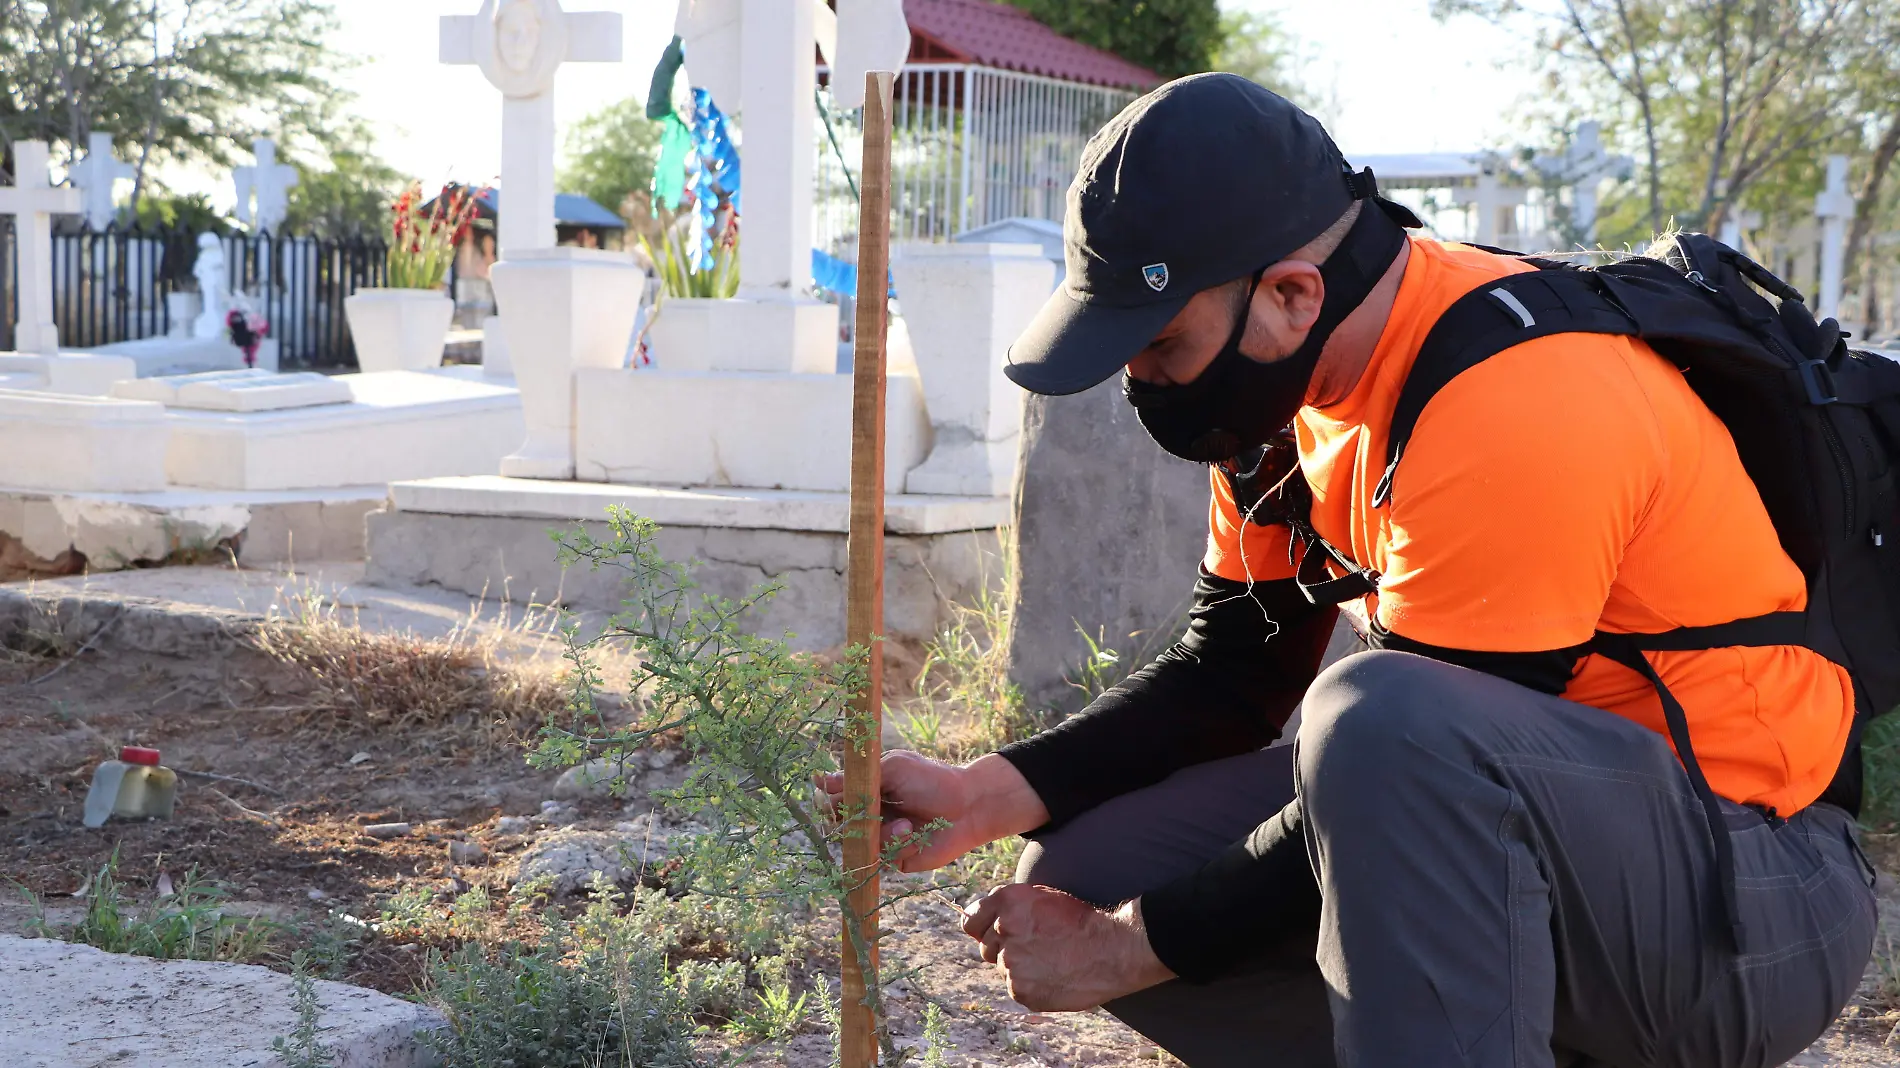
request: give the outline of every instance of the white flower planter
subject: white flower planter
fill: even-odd
[[[438,291],[394,288],[365,288],[346,298],[345,307],[361,371],[421,370],[440,366],[447,333],[454,311],[454,300]]]
[[[656,368],[665,371],[709,371],[712,365],[716,340],[714,331],[719,307],[730,302],[716,298],[667,297],[662,299],[648,330],[646,340]]]

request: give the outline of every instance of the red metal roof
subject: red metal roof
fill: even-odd
[[[989,0],[904,0],[904,11],[912,32],[911,61],[961,61],[1072,81],[1115,87],[1151,88],[1163,81],[1157,74],[1106,51],[1063,37],[1014,7]]]

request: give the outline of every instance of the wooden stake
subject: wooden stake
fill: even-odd
[[[853,704],[854,717],[867,726],[845,750],[843,799],[847,809],[861,809],[855,836],[844,840],[844,862],[852,880],[864,880],[850,898],[854,910],[863,920],[857,939],[846,929],[842,952],[841,1068],[875,1068],[878,1060],[876,1021],[866,998],[877,974],[876,909],[881,890],[876,868],[880,849],[882,683],[883,579],[887,281],[888,277],[892,72],[867,72],[863,127],[855,332],[850,514],[848,544],[847,643],[869,649],[867,685]],[[859,960],[858,944],[868,947],[868,960]]]

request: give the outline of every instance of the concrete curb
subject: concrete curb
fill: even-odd
[[[190,606],[151,598],[37,590],[33,588],[0,587],[0,646],[17,647],[54,635],[64,645],[104,652],[134,652],[190,659],[224,656],[252,649],[249,639],[267,621],[263,616],[202,606]]]
[[[67,1068],[111,1064],[135,1064],[152,1068],[283,1067],[284,1061],[270,1049],[271,1041],[296,1027],[291,978],[259,966],[192,961],[164,961],[111,953],[59,941],[0,936],[0,1055],[11,1068]],[[437,1061],[416,1036],[443,1023],[433,1010],[372,990],[319,980],[319,1040],[333,1052],[338,1068],[426,1068]]]

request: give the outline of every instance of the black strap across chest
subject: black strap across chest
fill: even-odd
[[[1535,339],[1569,332],[1634,336],[1638,331],[1636,321],[1616,303],[1596,274],[1555,266],[1499,278],[1464,295],[1442,314],[1427,335],[1401,389],[1388,432],[1384,471],[1372,498],[1373,507],[1383,507],[1392,497],[1397,464],[1428,402],[1461,373],[1510,348]]]

